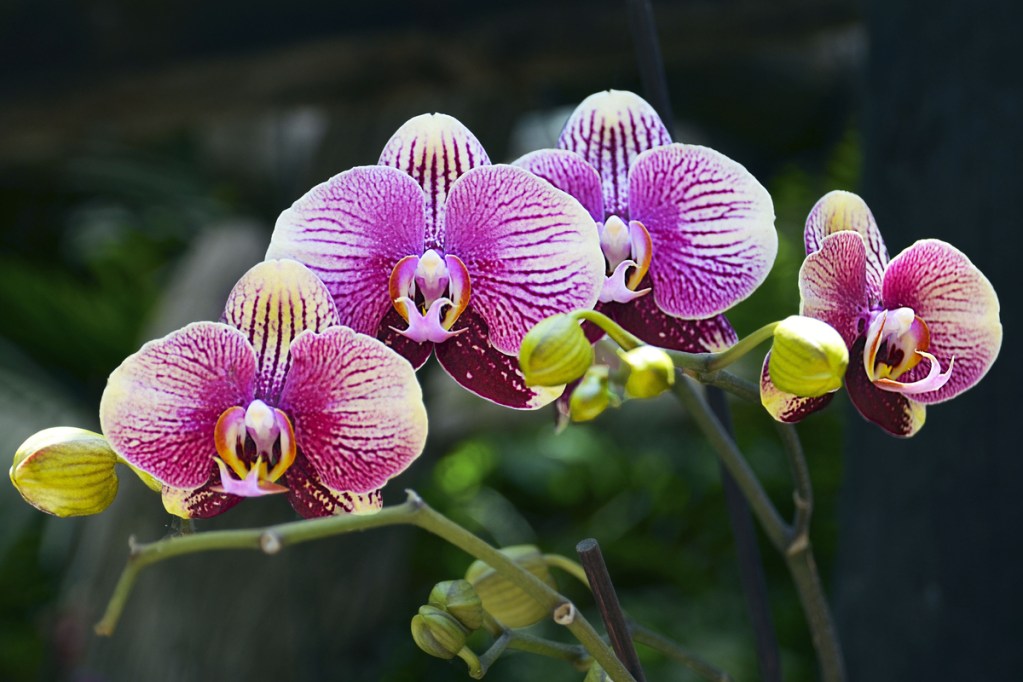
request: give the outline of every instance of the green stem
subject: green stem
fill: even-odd
[[[580,671],[587,668],[591,659],[584,649],[578,645],[571,645],[546,639],[522,631],[510,630],[505,634],[510,637],[507,645],[508,649],[516,650],[535,654],[567,661]]]
[[[577,580],[589,589],[589,581],[584,569],[579,563],[563,555],[545,554],[543,556],[544,560],[549,566],[557,568],[567,573]]]
[[[631,622],[629,624],[631,634],[634,641],[653,649],[681,663],[703,679],[713,682],[732,682],[732,677],[726,672],[719,669],[690,652],[672,640],[644,626]]]
[[[786,554],[786,562],[796,587],[808,624],[821,672],[821,679],[825,682],[843,682],[846,678],[844,659],[830,611],[819,576],[810,543],[808,541],[794,552]]]
[[[675,394],[708,439],[725,466],[735,479],[768,537],[780,552],[785,552],[790,530],[771,501],[756,475],[720,422],[713,414],[703,398],[688,380],[680,380],[675,382],[673,389]]]
[[[385,508],[373,515],[359,516],[341,516],[292,522],[260,529],[209,532],[186,536],[172,537],[145,545],[132,545],[131,553],[103,617],[95,628],[97,634],[108,635],[113,632],[140,571],[151,564],[177,556],[219,549],[248,549],[273,554],[290,545],[351,532],[392,525],[413,525],[441,538],[489,565],[549,611],[556,622],[565,626],[612,678],[620,682],[636,682],[592,626],[570,601],[492,546],[431,508],[414,492],[408,490],[408,499],[403,504]]]

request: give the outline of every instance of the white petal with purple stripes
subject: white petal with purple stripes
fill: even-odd
[[[807,218],[804,231],[805,248],[808,255],[818,251],[827,237],[841,231],[850,231],[858,233],[863,239],[866,250],[866,274],[867,290],[872,302],[877,301],[880,295],[881,279],[889,258],[886,246],[871,212],[862,198],[850,192],[835,190],[825,195],[815,204]]]
[[[636,157],[644,151],[671,143],[670,134],[653,107],[632,92],[611,90],[592,94],[580,104],[566,123],[559,140],[559,147],[578,153],[599,172],[602,184],[605,214],[600,220],[615,214],[624,219],[635,218],[630,212],[628,172]]]
[[[291,344],[292,364],[282,395],[281,406],[292,418],[298,447],[325,486],[335,491],[367,493],[382,487],[388,480],[402,471],[422,452],[427,432],[427,420],[421,390],[409,363],[378,340],[342,327],[334,327],[322,333],[306,332],[298,336]]]
[[[191,324],[160,339],[151,341],[125,360],[110,376],[100,404],[100,419],[103,432],[115,451],[131,464],[149,473],[162,482],[176,488],[198,488],[210,478],[213,458],[215,454],[214,433],[218,418],[228,407],[246,405],[252,400],[256,373],[256,356],[243,333],[225,324],[202,322]]]
[[[388,284],[394,266],[404,256],[422,254],[424,241],[425,195],[415,180],[400,171],[380,166],[363,166],[346,171],[315,187],[297,201],[278,218],[266,257],[292,259],[303,263],[324,282],[334,299],[342,324],[363,333],[376,334],[384,316],[391,308]]]
[[[864,333],[861,323],[868,313],[868,300],[866,278],[866,252],[863,240],[859,234],[852,232],[841,232],[829,236],[823,240],[819,249],[806,257],[799,273],[799,286],[801,297],[800,314],[826,322],[840,333],[847,346],[851,347],[856,338]]]
[[[667,313],[689,319],[702,319],[723,312],[748,296],[764,281],[778,252],[772,198],[759,182],[740,164],[714,150],[699,146],[673,144],[645,152],[635,160],[629,177],[631,218],[645,225],[653,242],[653,256],[650,271],[656,303]]]
[[[596,222],[603,223],[605,219],[602,193],[601,180],[596,170],[579,154],[567,150],[555,149],[546,149],[532,152],[514,161],[513,165],[523,168],[551,183],[552,185],[576,198],[587,210]]]
[[[506,165],[477,168],[461,177],[451,189],[446,216],[446,252],[458,256],[467,266],[472,288],[471,305],[485,320],[489,327],[490,341],[497,350],[508,354],[516,354],[526,332],[545,317],[582,308],[590,308],[596,303],[604,277],[604,260],[592,218],[578,201],[522,169]]]

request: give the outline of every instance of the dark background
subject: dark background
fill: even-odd
[[[563,121],[581,98],[602,88],[641,89],[624,2],[349,2],[298,0],[283,4],[48,0],[0,5],[0,445],[9,457],[28,434],[54,424],[97,428],[96,409],[106,375],[142,343],[195,319],[214,319],[231,284],[263,254],[275,216],[310,186],[352,165],[374,163],[385,141],[405,119],[428,110],[454,114],[475,132],[496,162],[553,143]],[[680,141],[710,144],[748,166],[774,195],[782,248],[770,280],[730,316],[741,334],[796,310],[802,222],[816,198],[833,187],[860,191],[871,205],[893,255],[920,237],[946,238],[967,253],[1001,292],[1006,351],[982,386],[948,405],[932,407],[924,431],[909,442],[892,440],[854,415],[843,399],[802,427],[818,497],[812,537],[834,603],[852,680],[1009,679],[1020,670],[1023,466],[1014,431],[1021,365],[1011,352],[1017,326],[1022,91],[1014,46],[1022,12],[1009,0],[945,3],[832,0],[653,2]],[[219,552],[169,561],[145,572],[112,639],[90,635],[126,556],[126,538],[157,539],[170,524],[158,500],[126,473],[118,501],[101,517],[51,520],[24,504],[11,486],[0,486],[0,680],[460,679],[465,671],[417,651],[408,635],[408,621],[434,582],[463,573],[470,558],[412,529],[386,529],[290,549],[274,557]],[[629,404],[595,423],[552,435],[550,412],[509,413],[462,393],[431,363],[422,372],[432,431],[424,457],[385,492],[389,503],[411,486],[444,512],[498,544],[530,542],[569,556],[582,537],[599,538],[626,609],[744,681],[757,677],[716,464],[710,451],[671,400]],[[786,681],[815,679],[813,651],[782,562],[763,547]],[[735,405],[739,443],[784,510],[791,496],[786,468],[766,416],[755,407]],[[518,656],[498,663],[488,680],[574,680],[581,676],[562,663]],[[200,529],[239,527],[293,518],[280,499],[245,504]],[[650,680],[696,679],[652,653],[641,652]],[[590,601],[566,577],[562,587],[582,605]]]

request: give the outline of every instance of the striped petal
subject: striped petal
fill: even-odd
[[[239,496],[228,494],[214,490],[222,485],[222,480],[218,468],[214,465],[211,470],[211,475],[208,482],[197,488],[176,488],[169,486],[164,486],[162,490],[162,499],[165,510],[172,515],[187,519],[204,519],[211,518],[231,509],[244,498]]]
[[[289,349],[292,339],[305,330],[320,331],[340,323],[332,296],[322,282],[305,266],[293,260],[273,260],[261,263],[249,270],[237,283],[228,297],[222,320],[245,333],[256,353],[257,361],[256,397],[271,404],[277,404],[290,363]]]
[[[935,403],[947,400],[972,387],[987,373],[997,356],[1001,346],[1002,336],[998,298],[991,283],[961,251],[943,241],[931,239],[918,241],[893,259],[884,273],[882,296],[886,308],[909,307],[926,323],[930,333],[928,352],[936,357],[942,369],[946,369],[955,357],[955,365],[948,382],[939,389],[914,395],[914,400],[924,403]],[[922,363],[901,377],[900,381],[908,383],[925,378],[930,363]]]
[[[506,354],[496,349],[487,341],[488,333],[487,324],[483,317],[470,305],[455,325],[454,330],[467,330],[444,343],[436,346],[437,359],[446,372],[459,384],[469,391],[489,401],[515,409],[536,409],[550,403],[561,394],[563,387],[527,387],[516,356]]]
[[[839,232],[824,239],[819,250],[808,255],[800,269],[799,284],[801,299],[800,314],[826,322],[840,333],[847,346],[851,347],[856,338],[865,332],[865,323],[868,310],[866,267],[866,251],[862,237],[853,232]]]
[[[393,169],[379,166],[363,166],[346,171],[315,187],[297,201],[278,218],[266,257],[298,260],[324,282],[334,299],[342,324],[362,333],[375,334],[384,316],[391,307],[388,284],[393,268],[403,257],[423,253],[425,194],[411,177]]]
[[[446,199],[454,182],[469,169],[491,163],[479,140],[458,120],[448,115],[437,113],[420,115],[409,120],[395,133],[385,146],[378,163],[400,170],[414,178],[426,193],[426,248],[439,248],[444,243],[443,220]]]
[[[485,320],[489,328],[489,340],[498,351],[516,354],[526,332],[545,317],[582,308],[590,308],[596,303],[604,277],[604,261],[593,219],[575,199],[522,169],[506,165],[476,168],[463,176],[452,188],[448,201],[446,220],[446,252],[459,257],[468,269],[472,290],[472,306]]]
[[[579,154],[598,171],[601,179],[605,214],[598,221],[616,214],[623,219],[636,218],[630,211],[630,188],[628,178],[629,169],[638,155],[647,150],[671,143],[670,134],[653,108],[643,99],[631,92],[610,90],[591,95],[580,104],[566,123],[559,140],[559,147]]]
[[[316,472],[301,454],[286,474],[285,479],[288,489],[288,498],[293,508],[304,518],[313,518],[345,514],[363,514],[377,512],[382,506],[382,496],[379,489],[364,494],[330,490],[322,481]]]
[[[343,327],[334,327],[320,334],[307,331],[292,342],[292,365],[281,397],[281,407],[291,416],[298,446],[323,484],[332,490],[367,493],[383,486],[388,480],[402,471],[423,451],[427,429],[426,414],[419,385],[410,364],[379,341]]]
[[[760,391],[761,403],[771,416],[776,420],[787,423],[796,423],[813,413],[818,411],[830,404],[836,392],[832,392],[818,397],[811,398],[796,396],[780,390],[771,381],[768,368],[770,357],[769,351],[763,363],[760,381]]]
[[[888,251],[872,214],[865,202],[858,195],[844,191],[836,190],[824,195],[813,207],[806,221],[804,232],[805,249],[808,255],[820,250],[826,237],[838,232],[849,231],[858,233],[863,239],[866,249],[866,281],[871,302],[876,302],[879,298],[883,272],[889,261]]]
[[[161,339],[149,342],[123,362],[110,376],[100,404],[100,418],[103,432],[116,452],[130,463],[172,487],[194,489],[208,482],[215,452],[214,433],[218,418],[229,407],[248,404],[253,398],[256,373],[256,356],[243,333],[225,324],[202,322],[192,324]]]
[[[926,416],[926,407],[917,399],[911,399],[902,394],[883,390],[877,387],[869,380],[864,369],[863,355],[865,340],[860,337],[850,350],[850,359],[845,379],[845,385],[851,401],[857,410],[865,419],[876,424],[892,435],[900,437],[911,437],[923,426]]]
[[[725,316],[719,315],[703,320],[687,320],[668,315],[657,307],[651,295],[646,295],[630,303],[613,303],[601,304],[597,309],[607,315],[625,329],[638,337],[646,343],[669,349],[696,353],[719,352],[737,343],[737,335]],[[647,284],[641,284],[642,289]]]
[[[514,161],[513,165],[523,168],[549,182],[557,188],[576,198],[587,210],[597,223],[605,221],[601,179],[595,169],[580,155],[572,151],[557,149],[545,149],[530,153]]]
[[[669,314],[688,319],[704,319],[723,312],[748,296],[763,282],[772,266],[777,250],[773,205],[769,194],[743,166],[714,150],[698,146],[674,144],[645,152],[636,159],[629,176],[631,217],[645,226],[653,241],[653,256],[650,273],[657,305]]]

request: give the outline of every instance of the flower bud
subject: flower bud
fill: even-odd
[[[572,421],[581,422],[593,420],[610,406],[617,406],[619,400],[609,388],[609,367],[602,365],[591,367],[586,373],[581,381],[572,392],[569,401],[569,413]]]
[[[627,396],[634,398],[652,398],[666,391],[675,383],[675,368],[671,359],[664,350],[653,346],[644,345],[625,352],[619,350],[619,355],[628,374],[625,383],[625,389]]]
[[[801,397],[818,397],[840,388],[849,360],[848,349],[842,337],[834,328],[822,321],[804,316],[790,316],[779,323],[774,332],[774,339],[768,366],[771,381],[779,390]]]
[[[472,584],[482,601],[485,610],[507,627],[512,628],[526,627],[540,621],[549,615],[548,611],[517,586],[484,562],[477,560],[468,569],[465,576],[466,580]],[[502,548],[500,552],[550,586],[557,587],[554,579],[549,570],[546,562],[536,546],[528,545],[521,545]]]
[[[584,679],[583,682],[608,682],[610,679],[605,670],[595,661],[593,661],[590,666]]]
[[[411,630],[412,636],[417,646],[425,652],[433,656],[444,659],[451,659],[458,655],[466,643],[468,632],[452,615],[437,607],[430,605],[424,605],[419,608],[418,614],[413,617],[411,623]]]
[[[118,490],[118,480],[114,470],[118,459],[106,440],[99,434],[73,427],[55,427],[38,432],[26,440],[16,452],[10,472],[11,481],[27,502],[42,511],[62,517],[98,514],[111,504]]]
[[[581,377],[594,361],[593,348],[576,319],[566,314],[557,314],[543,320],[533,327],[524,337],[519,353],[519,362],[528,386],[558,386],[569,383]]]
[[[465,627],[471,632],[481,628],[483,623],[483,608],[481,599],[469,582],[463,579],[439,582],[431,591],[428,600],[429,604],[445,610],[453,616]]]

